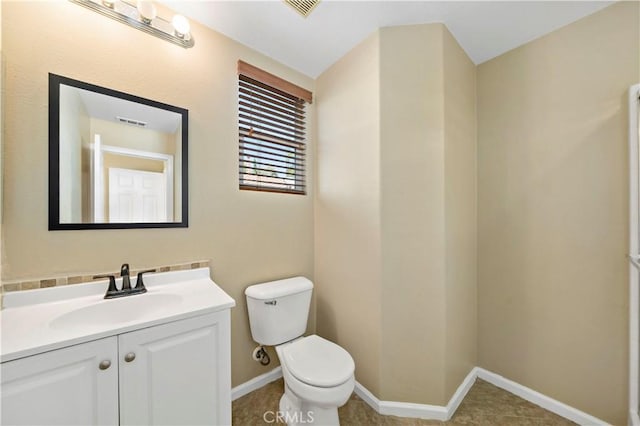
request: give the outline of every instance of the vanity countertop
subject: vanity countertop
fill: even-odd
[[[147,293],[111,299],[103,299],[107,286],[107,280],[66,286],[7,293],[4,297],[4,309],[0,311],[0,361],[4,362],[40,353],[160,324],[228,309],[235,306],[235,301],[210,279],[209,267],[183,271],[173,271],[146,275],[144,279]]]

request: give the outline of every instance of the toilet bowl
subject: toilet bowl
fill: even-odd
[[[312,335],[275,347],[280,361],[285,384],[285,392],[281,399],[279,411],[293,413],[300,413],[299,417],[306,418],[306,423],[326,425],[339,425],[337,407],[344,405],[348,400],[353,391],[355,382],[354,375],[354,361],[347,351],[335,344],[316,335]]]
[[[311,424],[322,425],[339,425],[338,408],[346,403],[353,391],[355,383],[354,373],[355,367],[353,359],[347,351],[338,345],[317,335],[301,337],[305,330],[313,285],[309,280],[302,276],[288,279],[250,286],[245,290],[253,339],[263,345],[274,345],[280,361],[285,385],[285,391],[281,398],[279,408],[280,419],[290,426]]]

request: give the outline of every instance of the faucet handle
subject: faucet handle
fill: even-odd
[[[105,299],[110,298],[116,297],[121,294],[120,293],[116,286],[115,277],[114,275],[106,274],[102,275],[97,275],[93,276],[93,279],[97,279],[108,278],[109,280],[109,284],[108,289],[104,297]]]
[[[121,270],[120,274],[123,279],[122,288],[123,291],[127,291],[131,290],[130,280],[129,265],[130,264],[126,263],[121,266]]]
[[[132,289],[132,293],[144,293],[147,291],[144,285],[143,280],[143,274],[152,272],[156,272],[156,269],[150,269],[148,270],[142,271],[137,274],[137,279],[135,287]]]
[[[129,265],[128,263],[124,263],[123,265],[122,263],[120,275],[122,276],[127,275],[129,275]]]

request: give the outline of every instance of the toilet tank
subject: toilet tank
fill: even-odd
[[[313,286],[312,282],[304,277],[293,277],[249,286],[245,291],[247,301],[251,332],[254,341],[262,345],[274,346],[294,339],[304,334],[306,329]]]

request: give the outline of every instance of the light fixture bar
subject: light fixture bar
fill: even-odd
[[[72,2],[85,7],[106,16],[157,37],[185,48],[190,48],[194,46],[194,38],[190,33],[184,34],[176,32],[172,23],[158,16],[151,20],[148,24],[143,22],[136,5],[132,4],[125,0],[102,1],[100,0],[68,0]],[[109,6],[102,3],[110,4]]]

